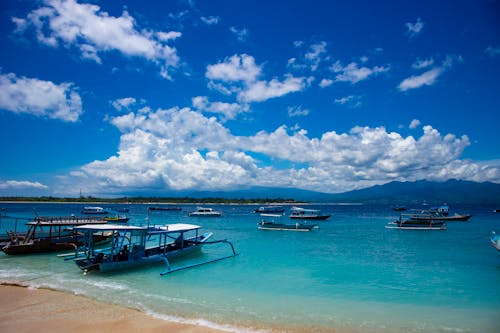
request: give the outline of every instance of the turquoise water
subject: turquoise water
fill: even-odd
[[[328,220],[320,223],[319,231],[305,232],[261,231],[255,227],[260,217],[252,213],[255,205],[210,205],[224,214],[219,218],[193,218],[186,215],[196,207],[187,205],[179,212],[152,211],[151,222],[157,224],[181,222],[199,224],[203,229],[214,233],[214,239],[230,239],[240,255],[223,261],[163,276],[164,264],[155,265],[127,272],[83,275],[76,265],[52,254],[17,256],[0,255],[0,282],[21,283],[35,287],[46,287],[70,292],[139,309],[159,317],[190,322],[238,331],[277,328],[284,330],[305,329],[309,331],[348,329],[364,332],[500,332],[500,253],[488,243],[491,230],[500,230],[500,214],[492,212],[494,207],[452,206],[453,211],[474,214],[469,222],[449,222],[446,231],[403,231],[384,228],[385,224],[398,216],[389,206],[352,205],[312,205],[334,215]],[[79,214],[83,204],[0,204],[9,216],[34,216],[34,209],[41,215],[60,215]],[[173,263],[183,265],[201,258],[210,258],[229,253],[227,246],[205,246],[202,255]],[[131,224],[147,223],[146,205],[130,205]],[[0,232],[13,227],[13,221],[5,218],[0,221]]]

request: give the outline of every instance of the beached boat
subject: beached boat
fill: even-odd
[[[385,228],[392,229],[419,230],[446,230],[446,222],[442,220],[424,219],[412,219],[413,214],[401,214],[398,220],[393,221],[387,224]]]
[[[189,214],[187,215],[194,217],[218,217],[222,215],[222,213],[218,211],[216,211],[211,208],[202,207],[198,207],[196,211],[189,212]]]
[[[9,255],[50,252],[70,249],[74,249],[78,246],[83,244],[83,236],[75,230],[75,227],[83,225],[99,225],[105,223],[102,219],[87,219],[74,217],[70,217],[65,219],[59,218],[38,218],[34,221],[26,223],[28,230],[26,233],[18,233],[10,231],[8,233],[10,240],[2,249],[3,252]],[[101,233],[92,235],[94,242],[100,242],[108,238],[108,236]]]
[[[299,222],[292,224],[288,224],[277,222],[277,220],[283,215],[273,214],[261,214],[262,219],[258,224],[258,229],[263,230],[289,231],[311,231],[311,230],[319,227],[315,224],[309,224],[305,222]]]
[[[255,213],[261,213],[259,214],[265,213],[263,214],[276,213],[283,213],[284,211],[284,207],[282,206],[270,205],[268,206],[262,206],[254,210]]]
[[[108,211],[101,207],[91,206],[85,206],[87,207],[83,207],[82,212],[84,214],[97,214],[95,215],[104,214],[108,214]]]
[[[307,209],[293,206],[291,210],[290,218],[294,219],[311,220],[324,220],[328,219],[331,215],[326,214],[322,214],[320,210],[312,209]]]
[[[149,226],[145,227],[117,225],[88,225],[74,228],[85,234],[85,243],[83,247],[77,250],[73,259],[78,267],[86,273],[90,271],[98,271],[103,272],[123,270],[154,263],[164,262],[168,268],[161,275],[182,269],[201,265],[235,256],[236,254],[232,243],[226,240],[208,241],[212,233],[199,234],[200,226],[189,224],[176,223],[163,226]],[[169,260],[200,251],[202,246],[216,243],[226,243],[230,245],[232,251],[230,255],[209,260],[178,268],[172,268]],[[112,236],[111,247],[104,249],[96,248],[95,242],[91,236],[97,232],[110,232]],[[84,252],[83,258],[77,254]]]
[[[490,238],[492,246],[496,248],[496,249],[500,251],[500,235],[495,233],[495,231],[492,231],[491,240]]]

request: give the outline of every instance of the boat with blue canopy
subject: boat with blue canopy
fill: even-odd
[[[197,266],[236,256],[233,244],[227,240],[208,241],[212,236],[211,232],[199,233],[200,226],[191,224],[177,223],[159,226],[98,225],[87,225],[74,228],[84,234],[84,246],[76,250],[75,255],[71,258],[84,273],[92,271],[106,272],[123,270],[154,263],[163,262],[167,265],[162,275],[170,273],[178,270]],[[207,260],[179,268],[173,268],[170,263],[171,259],[187,256],[201,250],[202,245],[224,243],[230,245],[231,251],[230,255]],[[111,236],[111,246],[107,248],[99,248],[94,241],[92,235],[97,232],[109,232]]]

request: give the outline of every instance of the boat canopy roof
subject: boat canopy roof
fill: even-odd
[[[278,214],[263,213],[259,215],[262,215],[260,216],[267,217],[282,217],[282,215]]]
[[[69,219],[58,220],[36,221],[27,222],[26,225],[34,225],[43,227],[44,226],[84,226],[88,225],[94,227],[100,225],[107,223],[106,222],[102,220],[93,220],[87,219],[79,220],[68,218]]]
[[[96,225],[88,224],[76,227],[74,228],[83,231],[142,231],[150,233],[173,233],[184,232],[192,230],[200,229],[201,227],[197,225],[180,223],[176,223],[159,226],[154,226],[144,227],[125,225],[103,224]]]
[[[169,224],[164,226],[160,226],[159,228],[166,231],[173,232],[189,231],[190,230],[200,229],[201,227],[197,225],[192,224],[180,223],[177,223],[173,224]]]
[[[86,224],[84,225],[75,227],[75,229],[81,230],[102,231],[121,231],[140,230],[146,230],[148,229],[144,227],[134,226],[125,225],[103,224]]]

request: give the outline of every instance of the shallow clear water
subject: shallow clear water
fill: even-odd
[[[158,224],[181,222],[199,224],[203,229],[214,233],[214,239],[230,239],[234,244],[239,256],[219,262],[162,276],[163,263],[127,272],[83,275],[75,265],[52,254],[17,256],[0,255],[0,282],[14,282],[69,291],[139,309],[161,317],[184,318],[197,322],[253,328],[279,327],[283,329],[304,328],[311,330],[342,328],[380,332],[498,332],[500,313],[500,253],[488,243],[491,230],[500,230],[500,214],[492,213],[493,207],[453,206],[452,211],[474,214],[470,222],[449,222],[446,231],[403,231],[383,228],[398,215],[388,206],[352,205],[330,205],[312,206],[334,215],[328,220],[320,223],[320,230],[308,232],[262,231],[255,228],[260,216],[251,213],[256,206],[234,205],[209,206],[224,211],[221,218],[192,218],[186,214],[196,206],[184,205],[182,211],[156,211],[151,213],[151,223]],[[41,215],[78,215],[83,204],[0,204],[9,216],[34,216],[34,209]],[[230,249],[221,245],[205,246],[201,255],[175,263],[181,265],[204,258],[212,258],[229,253]],[[146,205],[129,205],[131,224],[147,223]],[[0,222],[0,232],[13,227],[13,220],[3,218]]]

